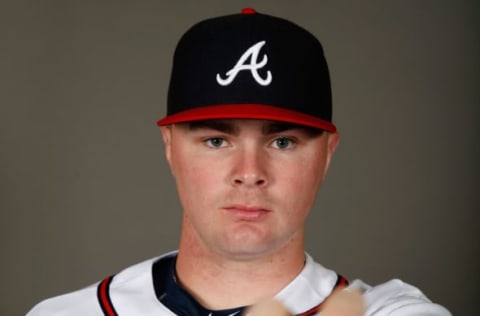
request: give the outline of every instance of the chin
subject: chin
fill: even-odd
[[[270,241],[254,239],[247,239],[229,243],[224,245],[223,250],[224,254],[236,260],[250,260],[267,256],[273,253],[280,248],[278,244],[274,242]]]

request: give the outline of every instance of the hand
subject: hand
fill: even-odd
[[[243,312],[242,316],[293,316],[286,308],[282,303],[275,299],[269,298],[271,299],[266,299],[259,302],[249,307]]]
[[[345,290],[340,290],[336,291],[329,297],[325,303],[321,312],[321,316],[361,316],[365,314],[365,306],[363,298],[361,292],[357,290],[352,290],[349,289]]]
[[[320,313],[321,316],[360,316],[364,315],[365,307],[361,292],[357,290],[339,290],[334,292],[326,301]],[[268,299],[259,302],[246,309],[243,315],[246,316],[293,316],[280,302],[274,299]]]

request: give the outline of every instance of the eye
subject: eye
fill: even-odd
[[[209,147],[214,148],[219,148],[224,147],[226,146],[226,142],[225,139],[218,137],[213,137],[209,138],[202,141]]]
[[[292,149],[296,145],[296,141],[293,139],[286,137],[278,137],[273,141],[272,146],[276,149],[284,150],[288,149]]]

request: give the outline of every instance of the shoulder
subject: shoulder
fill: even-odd
[[[352,281],[351,287],[365,289],[364,296],[366,304],[366,315],[385,316],[417,315],[428,316],[447,316],[451,315],[449,311],[442,306],[432,302],[417,288],[398,279],[394,279],[387,282],[374,286],[370,286],[359,280]]]
[[[129,267],[114,276],[109,286],[109,297],[115,307],[119,311],[130,311],[139,306],[145,307],[145,304],[149,305],[153,305],[152,308],[162,308],[155,305],[159,303],[154,293],[152,277],[152,263],[161,258],[175,253],[168,253],[163,256],[150,259]],[[104,315],[99,302],[97,294],[99,281],[87,287],[73,292],[72,292],[44,300],[38,304],[27,313],[27,316],[42,316],[46,315],[53,316],[66,315],[73,316]]]
[[[102,311],[98,303],[96,293],[97,284],[94,284],[86,288],[44,300],[37,305],[27,313],[27,316],[38,316],[47,315],[51,316],[70,315],[74,316],[77,315],[102,315]]]

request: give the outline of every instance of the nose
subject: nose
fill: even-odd
[[[255,188],[262,187],[267,185],[267,172],[268,156],[259,149],[245,149],[239,152],[235,162],[234,171],[232,179],[233,185],[239,187]]]

